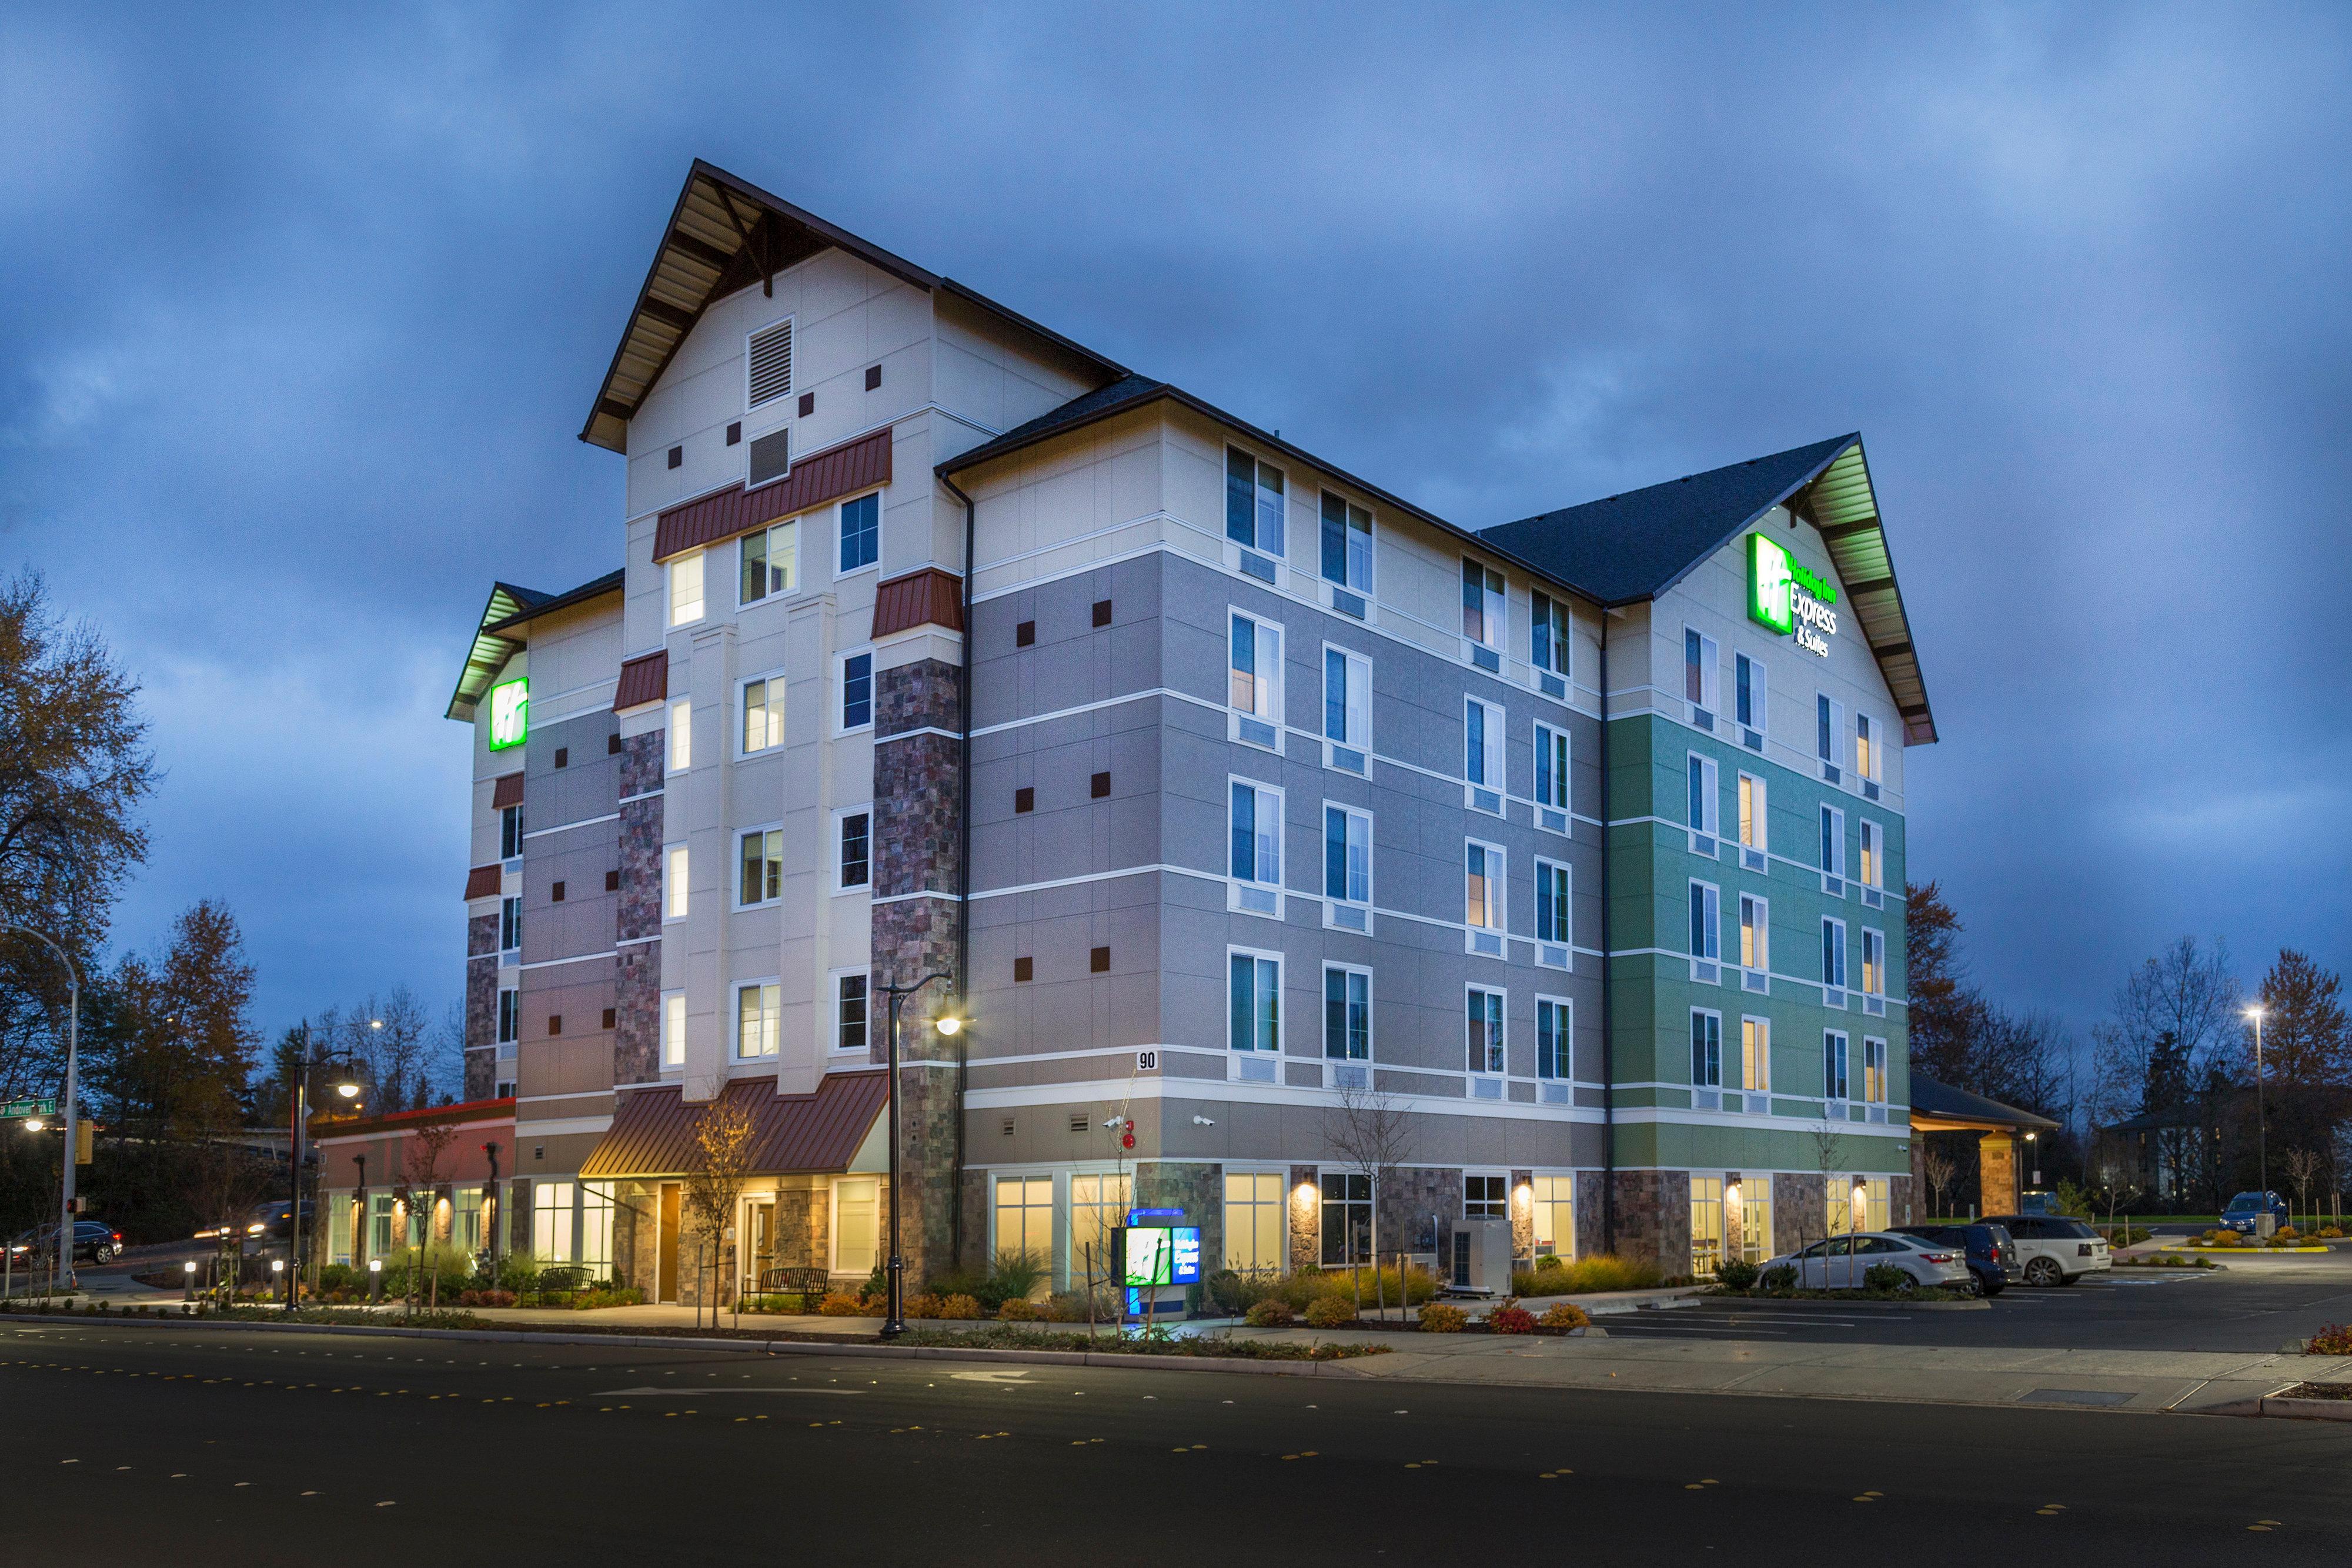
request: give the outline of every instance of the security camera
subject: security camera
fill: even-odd
[[[1192,1124],[1199,1126],[1209,1127],[1217,1124],[1213,1119],[1195,1113],[1192,1118]]]

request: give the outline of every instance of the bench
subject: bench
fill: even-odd
[[[763,1269],[758,1274],[758,1293],[761,1295],[787,1294],[802,1296],[804,1306],[813,1299],[820,1299],[830,1289],[830,1277],[827,1270],[821,1267],[786,1267]]]

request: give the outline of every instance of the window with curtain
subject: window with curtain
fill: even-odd
[[[1536,1255],[1572,1258],[1575,1254],[1574,1197],[1575,1177],[1571,1175],[1537,1175],[1532,1179],[1534,1248]]]
[[[1506,623],[1506,583],[1502,574],[1465,557],[1463,562],[1463,636],[1497,653],[1503,646]]]
[[[1228,1172],[1224,1177],[1224,1267],[1249,1277],[1270,1278],[1288,1271],[1284,1175],[1275,1172]]]
[[[1475,987],[1468,988],[1465,995],[1465,1026],[1466,1070],[1473,1074],[1498,1075],[1506,1071],[1505,992]]]
[[[1235,1051],[1279,1051],[1280,958],[1235,952],[1230,958],[1229,1045]]]

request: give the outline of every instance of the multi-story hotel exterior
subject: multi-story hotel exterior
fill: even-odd
[[[516,1095],[509,1245],[614,1269],[668,1300],[702,1290],[680,1249],[679,1186],[700,1106],[724,1092],[752,1112],[756,1170],[720,1289],[777,1266],[865,1276],[898,1199],[913,1271],[1026,1249],[1066,1280],[1129,1207],[1183,1209],[1212,1262],[1261,1269],[1437,1249],[1468,1220],[1508,1220],[1516,1250],[1638,1252],[1680,1273],[1909,1212],[1903,970],[1904,754],[1936,737],[1859,438],[1853,435],[1483,530],[1437,517],[1178,389],[1146,378],[716,169],[694,166],[582,437],[628,460],[623,569],[567,593],[494,591],[449,712],[475,729],[475,844],[467,895],[467,1099]],[[941,972],[904,1010],[905,1191],[885,1190],[883,988]],[[1402,1148],[1377,1181],[1343,1152],[1370,1105],[1401,1113]],[[947,1006],[970,1021],[952,1042],[927,1026]]]

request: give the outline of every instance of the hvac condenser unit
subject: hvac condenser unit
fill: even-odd
[[[1506,1296],[1510,1293],[1513,1250],[1512,1224],[1507,1219],[1481,1219],[1458,1222],[1450,1235],[1451,1260],[1448,1286],[1452,1291],[1486,1296]]]

